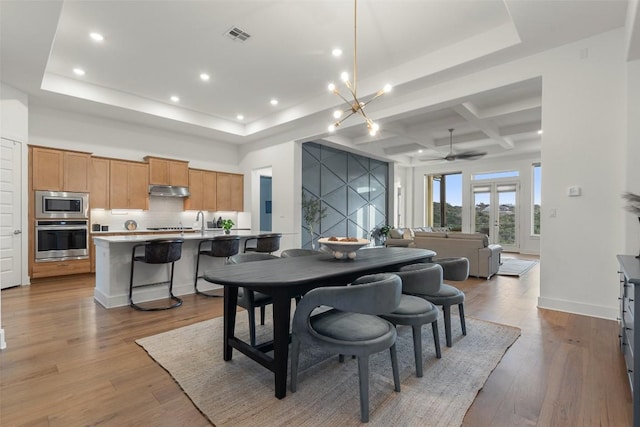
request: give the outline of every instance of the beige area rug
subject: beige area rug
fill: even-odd
[[[238,351],[234,351],[233,360],[225,363],[222,358],[223,318],[216,318],[207,321],[137,340],[153,359],[167,370],[203,414],[216,426],[345,426],[360,425],[357,359],[346,358],[344,363],[338,363],[337,356],[326,354],[316,348],[304,348],[301,357],[297,393],[288,392],[286,398],[279,400],[274,396],[273,374]],[[370,426],[459,426],[481,387],[506,352],[520,335],[518,328],[467,318],[467,336],[461,336],[459,317],[452,317],[454,342],[452,348],[445,347],[444,326],[441,315],[439,323],[442,358],[436,360],[430,324],[423,327],[423,355],[424,377],[416,378],[411,329],[399,326],[397,344],[402,392],[394,392],[390,358],[387,350],[370,358]],[[236,323],[237,335],[248,340],[247,316],[240,311]],[[266,326],[257,326],[259,341],[268,339],[271,330],[268,321]]]

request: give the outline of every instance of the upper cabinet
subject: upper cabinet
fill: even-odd
[[[196,210],[217,211],[217,173],[213,171],[189,169],[189,188],[190,196],[184,199],[184,210]]]
[[[155,185],[189,186],[189,173],[188,162],[147,156],[143,159],[149,163],[149,184]]]
[[[89,176],[91,157],[89,153],[62,150],[39,147],[32,147],[32,186],[34,190],[85,192],[89,192]]]
[[[90,196],[89,203],[91,209],[109,209],[109,199],[110,185],[109,181],[110,177],[110,160],[106,158],[92,157],[90,167],[90,186],[89,184]]]
[[[223,173],[217,172],[217,210],[222,211],[243,211],[243,199],[244,195],[243,182],[244,176],[237,174]]]
[[[109,204],[111,209],[139,209],[148,210],[148,205],[149,165],[145,163],[111,159],[110,162],[110,181]]]

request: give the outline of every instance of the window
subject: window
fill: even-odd
[[[462,173],[455,173],[453,174],[431,175],[426,177],[427,181],[426,209],[427,215],[426,225],[434,227],[447,227],[453,231],[461,231],[462,227]]]
[[[532,214],[532,222],[531,220],[532,227],[531,231],[532,235],[540,235],[541,229],[540,223],[541,207],[541,164],[537,163],[532,165],[532,205],[533,209],[531,210]]]
[[[519,171],[514,171],[494,172],[474,174],[472,177],[473,180],[486,180],[490,179],[492,180],[502,178],[515,178],[519,177]]]

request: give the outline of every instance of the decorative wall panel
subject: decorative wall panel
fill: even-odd
[[[388,163],[311,142],[302,144],[302,191],[306,198],[320,199],[322,207],[326,208],[326,215],[314,229],[314,244],[319,237],[344,236],[368,238],[372,228],[387,223],[387,195],[389,168]],[[307,225],[302,223],[302,247],[311,248],[311,239]]]

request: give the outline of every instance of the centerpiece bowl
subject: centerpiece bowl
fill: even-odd
[[[356,251],[361,248],[370,245],[370,240],[359,238],[352,238],[340,237],[335,237],[331,238],[321,238],[317,241],[331,250],[335,258],[340,259],[346,258],[353,259],[356,257]]]

